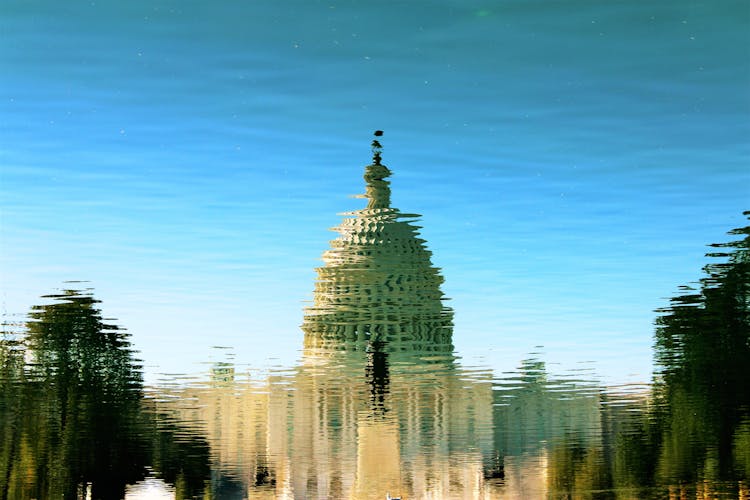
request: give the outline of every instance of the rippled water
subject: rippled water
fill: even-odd
[[[69,3],[9,0],[0,7],[0,283],[2,322],[0,389],[0,499],[65,498],[520,498],[750,498],[750,349],[748,203],[750,195],[750,11],[744,2],[493,2],[438,0],[411,3],[342,1],[211,3],[175,1]],[[336,224],[336,235],[326,248],[326,228]]]

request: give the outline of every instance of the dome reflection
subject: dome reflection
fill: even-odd
[[[302,328],[305,333],[304,346],[308,355],[316,349],[364,349],[368,344],[380,343],[383,350],[435,350],[452,351],[452,310],[443,305],[444,297],[440,289],[443,278],[431,262],[431,255],[412,220],[419,216],[403,213],[390,206],[390,170],[380,163],[379,151],[373,161],[365,170],[367,208],[346,214],[343,222],[334,229],[341,235],[331,242],[331,248],[323,254],[324,266],[319,268],[312,306],[306,308]]]

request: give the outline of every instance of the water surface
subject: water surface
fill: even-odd
[[[737,497],[747,483],[748,443],[746,243],[708,251],[729,254],[706,258],[706,243],[740,240],[750,197],[750,9],[742,2],[488,2],[254,2],[240,5],[161,1],[61,3],[6,1],[0,9],[0,288],[3,320],[2,483],[7,498],[92,497],[304,497],[504,498],[567,497],[640,498],[713,494]],[[363,190],[362,173],[375,129],[384,129],[382,161],[394,176],[371,172],[363,187],[368,200],[346,198]],[[340,224],[333,243],[325,228]]]

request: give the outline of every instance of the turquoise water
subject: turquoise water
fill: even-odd
[[[382,129],[383,161],[392,171],[392,205],[421,215],[419,226],[453,313],[451,361],[438,369],[452,373],[439,384],[471,380],[476,404],[457,407],[458,415],[484,408],[471,425],[491,430],[471,434],[479,455],[442,458],[481,469],[488,482],[501,463],[490,455],[507,456],[507,479],[530,463],[551,463],[554,449],[577,450],[558,463],[577,463],[604,448],[604,422],[614,418],[602,394],[615,394],[638,407],[653,391],[657,312],[702,277],[709,243],[731,240],[726,231],[745,225],[750,194],[750,8],[742,2],[466,2],[253,2],[244,4],[189,2],[93,2],[73,4],[7,1],[0,8],[0,289],[5,330],[23,335],[31,307],[56,303],[39,297],[92,287],[104,318],[125,329],[148,394],[206,385],[223,362],[253,387],[240,392],[258,405],[256,394],[277,394],[275,379],[305,392],[304,311],[313,299],[316,271],[342,213],[362,209],[362,169],[370,162],[372,131]],[[510,419],[498,413],[504,389],[538,368],[551,392],[522,408],[547,408],[544,419]],[[215,488],[222,469],[247,475],[250,466],[217,455],[224,445],[212,429],[188,434],[207,456]],[[577,394],[580,385],[589,399],[572,409],[551,403],[558,391]],[[394,387],[395,417],[382,425],[404,429],[409,418]],[[541,445],[565,438],[565,426],[581,437],[575,447]],[[422,357],[415,355],[390,368],[395,381]],[[204,426],[206,417],[180,413],[176,426]],[[363,374],[369,361],[354,357],[336,365]],[[174,479],[147,452],[154,481]],[[296,456],[266,443],[263,456]],[[658,482],[634,471],[632,484]],[[506,444],[503,427],[525,444]],[[356,469],[356,438],[347,460]],[[351,401],[364,405],[366,386]],[[719,456],[731,456],[726,435]],[[717,478],[737,479],[722,466]]]

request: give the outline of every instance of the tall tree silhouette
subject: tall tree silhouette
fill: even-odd
[[[657,482],[669,483],[732,478],[739,474],[746,477],[737,463],[737,453],[732,453],[742,421],[750,416],[750,369],[747,364],[750,357],[750,227],[744,227],[728,233],[742,238],[726,243],[710,245],[717,250],[707,255],[723,261],[705,266],[705,276],[695,288],[684,287],[685,293],[673,299],[657,320],[656,339],[656,358],[659,375],[655,389],[658,423],[660,427]]]
[[[19,370],[15,353],[6,348],[4,370],[16,370],[16,375],[4,379],[5,391],[13,391],[10,408],[4,412],[12,417],[23,411],[23,419],[15,418],[12,426],[5,422],[2,455],[5,463],[2,498],[78,498],[88,491],[92,498],[123,498],[125,485],[143,477],[148,455],[140,417],[142,385],[139,367],[134,358],[125,332],[103,321],[95,299],[88,293],[66,289],[62,294],[45,297],[53,303],[34,307],[30,314],[25,341],[27,365]]]

